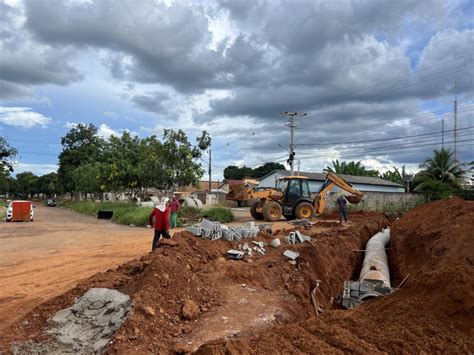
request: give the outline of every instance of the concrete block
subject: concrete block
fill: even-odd
[[[291,259],[292,260],[296,260],[299,256],[300,255],[299,252],[291,251],[292,250],[287,250],[282,254],[285,256]]]
[[[227,251],[227,256],[232,259],[238,259],[236,260],[242,259],[245,254],[245,252],[238,250],[234,250],[232,249]]]
[[[281,244],[281,242],[279,238],[274,238],[270,243],[271,246],[275,248],[278,248]]]

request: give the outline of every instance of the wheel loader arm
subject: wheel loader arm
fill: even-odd
[[[361,200],[364,195],[363,193],[344,180],[344,179],[332,173],[328,173],[326,177],[326,181],[321,188],[318,194],[319,195],[319,199],[316,204],[315,208],[316,210],[316,214],[321,214],[324,210],[326,200],[329,194],[334,188],[336,186],[350,193],[354,197],[349,202],[353,203],[357,203]]]

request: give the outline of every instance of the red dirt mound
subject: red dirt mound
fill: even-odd
[[[453,199],[418,207],[398,220],[392,228],[392,240],[389,256],[392,266],[392,286],[397,285],[409,273],[409,278],[400,290],[367,302],[355,310],[340,310],[333,300],[342,289],[344,280],[357,279],[363,257],[362,250],[369,238],[390,223],[385,216],[375,213],[353,213],[348,225],[301,232],[312,237],[310,242],[273,249],[269,246],[265,255],[255,255],[248,262],[224,259],[225,250],[238,247],[223,240],[210,241],[197,238],[185,232],[174,237],[175,246],[164,246],[156,252],[125,264],[117,269],[96,275],[65,294],[41,305],[15,325],[0,334],[0,350],[8,351],[12,341],[30,339],[41,340],[43,331],[48,327],[48,320],[57,310],[67,307],[90,287],[111,287],[130,295],[134,304],[134,312],[116,334],[107,351],[111,353],[151,353],[196,352],[210,354],[237,353],[374,353],[408,353],[433,352],[468,353],[474,348],[472,303],[474,282],[472,265],[473,245],[474,202]],[[183,305],[191,300],[198,308],[190,321],[183,316]],[[294,265],[281,253],[286,249],[297,251],[301,254]],[[313,304],[310,294],[317,284],[317,280],[321,281]],[[260,235],[259,240],[269,241],[273,238]],[[315,317],[315,307],[324,313]],[[282,239],[289,231],[280,231],[279,235]]]
[[[474,292],[473,258],[474,254],[474,202],[455,199],[435,202],[416,208],[402,217],[392,227],[390,257],[394,273],[392,280],[395,287],[406,275],[410,275],[403,287],[390,295],[367,302],[355,310],[347,311],[338,310],[327,312],[319,317],[271,328],[254,339],[241,339],[204,345],[201,349],[202,353],[222,353],[226,350],[242,349],[250,353],[293,353],[300,352],[319,353],[324,352],[339,353],[343,352],[368,353],[471,353],[474,348],[474,316],[473,312]]]

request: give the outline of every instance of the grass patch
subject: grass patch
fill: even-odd
[[[231,222],[234,220],[234,216],[232,212],[229,208],[219,207],[212,207],[210,208],[201,210],[201,216],[207,219],[223,223]]]
[[[81,201],[64,201],[59,203],[60,206],[68,208],[80,213],[94,216],[100,210],[114,211],[113,212],[112,220],[118,223],[127,225],[146,226],[149,214],[152,209],[144,207],[139,207],[134,204],[126,202],[103,202]]]
[[[58,205],[75,211],[87,215],[95,216],[99,210],[113,211],[112,220],[120,224],[140,226],[146,226],[148,218],[151,208],[145,207],[140,207],[134,204],[126,202],[104,202],[82,201],[61,201]],[[234,221],[234,216],[229,208],[221,207],[213,207],[206,209],[200,209],[193,207],[184,206],[179,210],[177,223],[178,227],[191,222],[196,222],[203,218],[223,223]]]

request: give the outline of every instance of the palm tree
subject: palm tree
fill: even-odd
[[[341,162],[341,164],[336,158],[335,162],[333,159],[332,163],[333,167],[328,166],[322,171],[330,172],[338,174],[343,174],[359,176],[378,176],[378,171],[366,169],[360,161]]]
[[[460,163],[454,159],[452,151],[443,149],[439,150],[434,150],[434,154],[433,157],[426,159],[424,163],[419,166],[424,169],[416,175],[417,184],[418,182],[420,187],[425,181],[438,181],[449,185],[453,187],[458,187],[462,181],[465,170],[464,171],[465,164]]]

